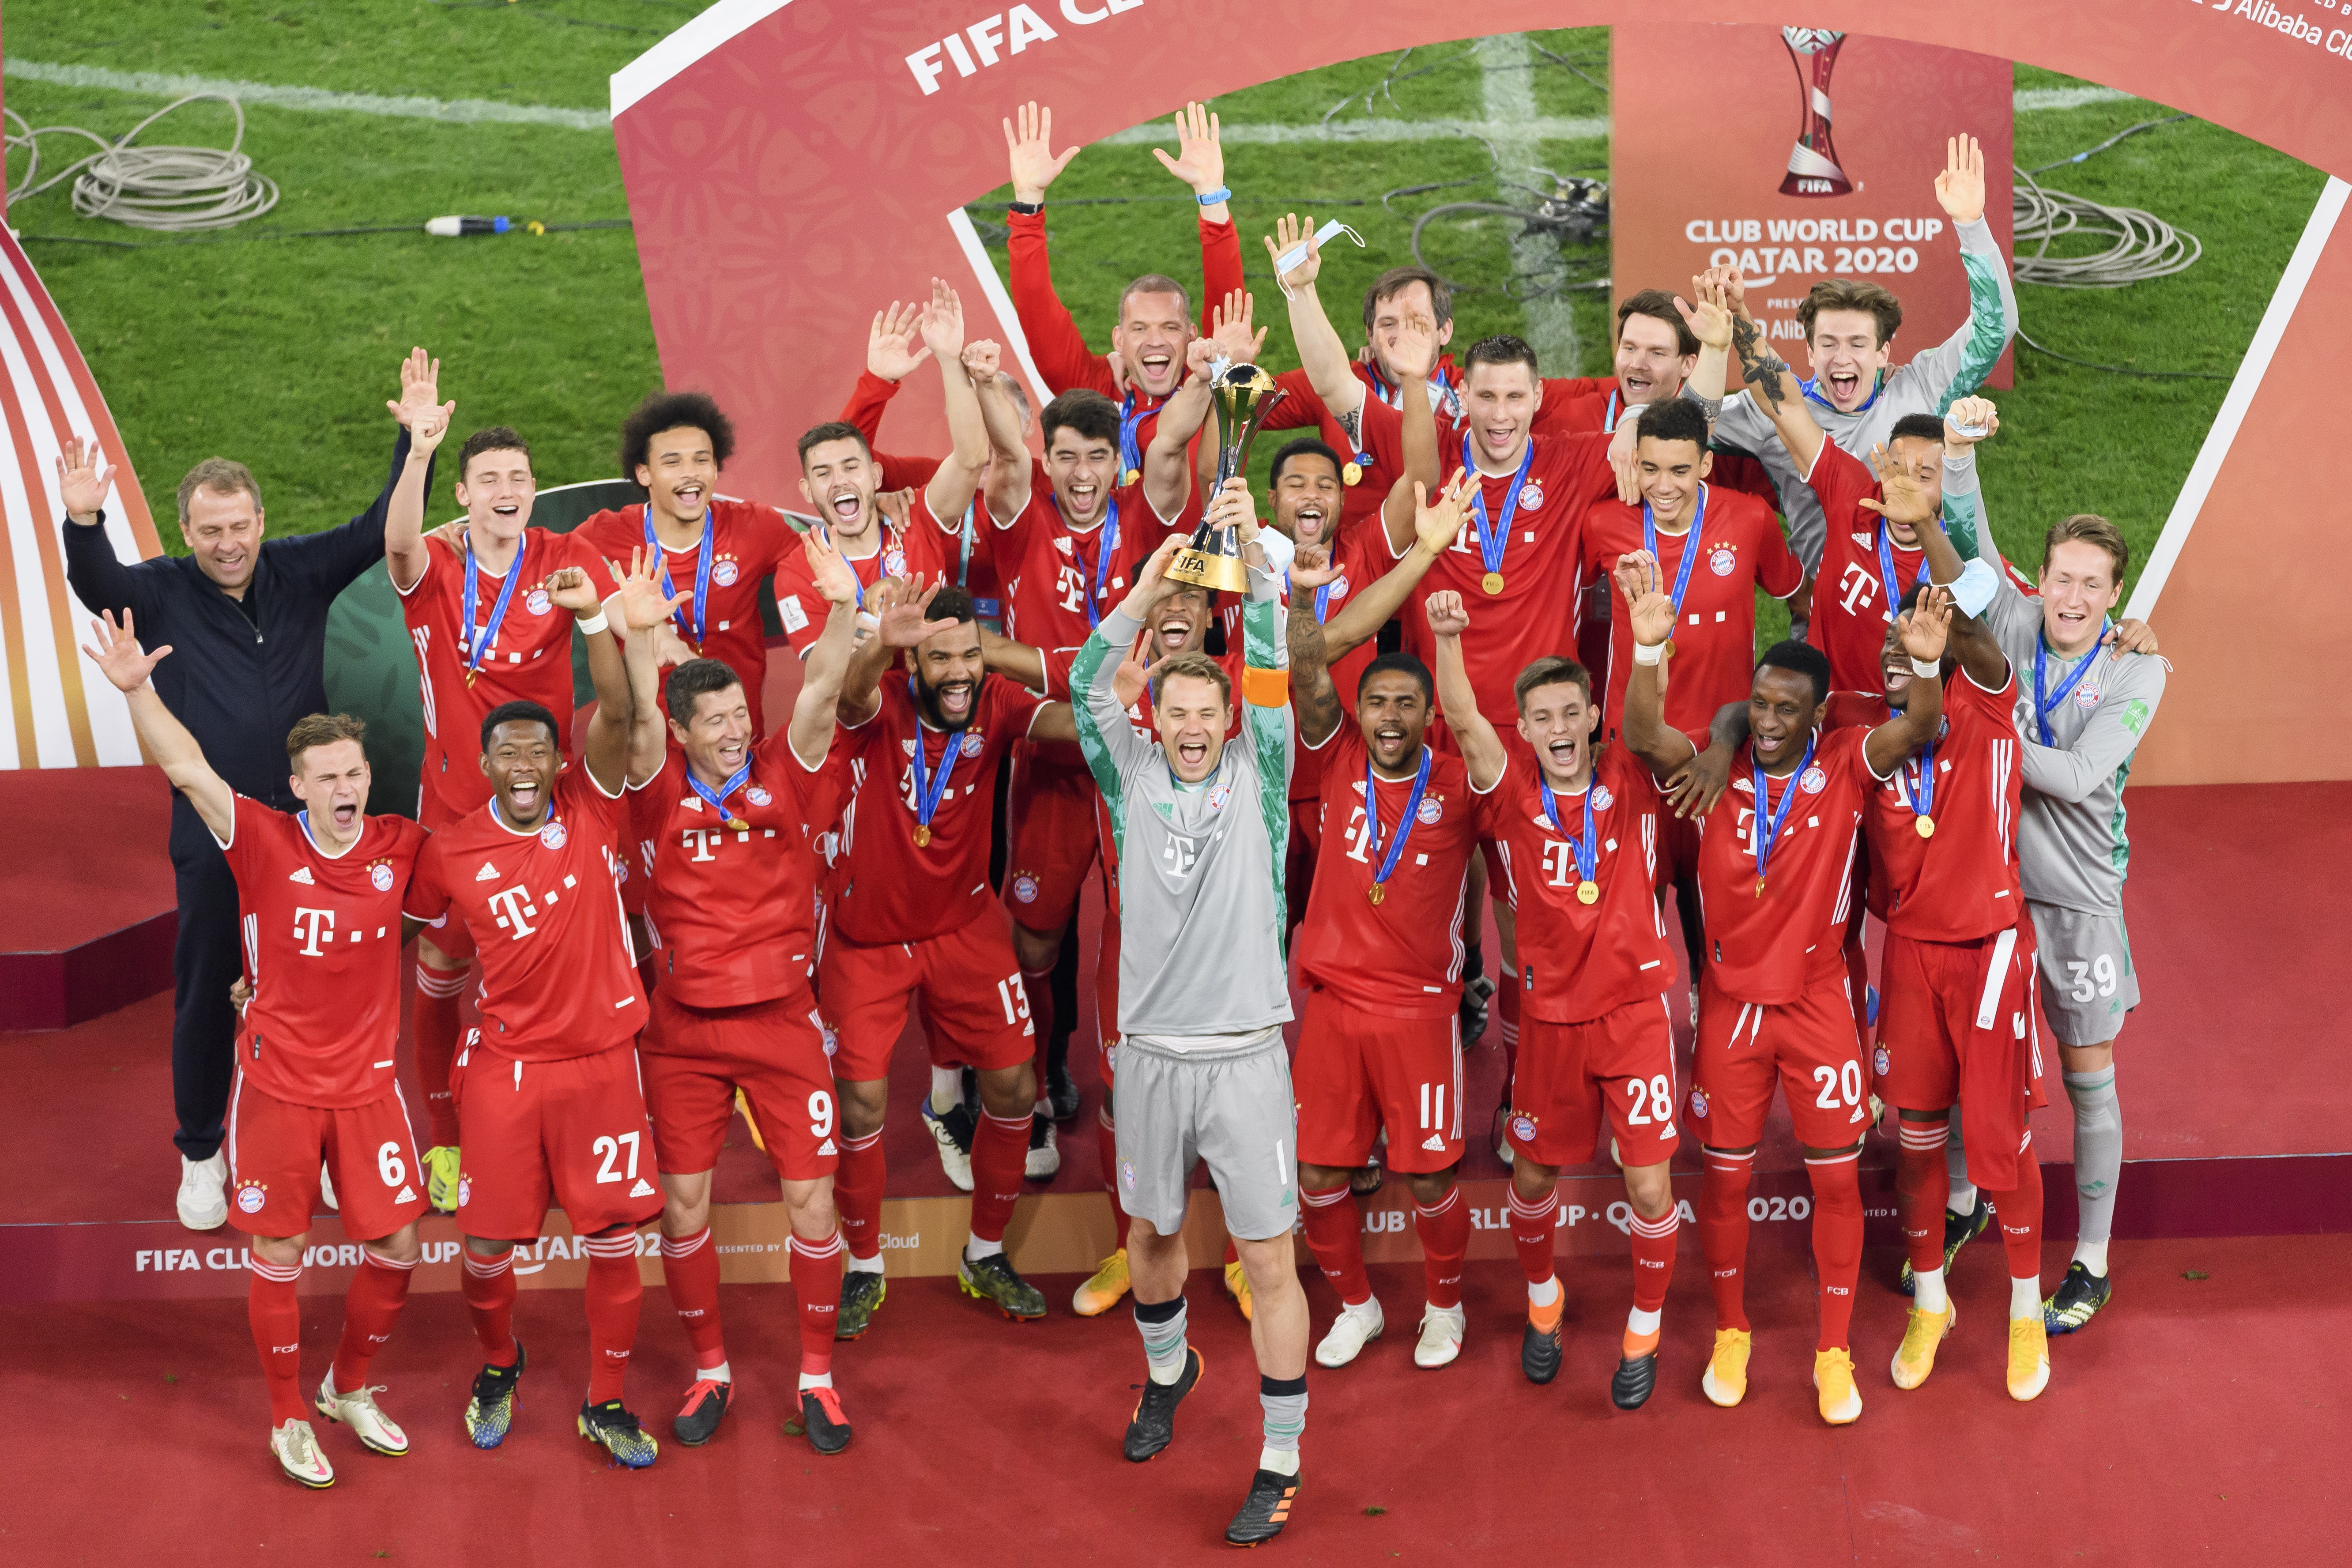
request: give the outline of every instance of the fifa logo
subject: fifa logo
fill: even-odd
[[[1782,36],[1798,70],[1802,99],[1800,128],[1780,190],[1780,194],[1802,196],[1835,196],[1852,193],[1852,183],[1838,163],[1832,140],[1832,106],[1827,88],[1844,35],[1839,31],[1813,28],[1782,27]]]

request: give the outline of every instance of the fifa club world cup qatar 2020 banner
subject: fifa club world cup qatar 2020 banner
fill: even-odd
[[[1982,146],[1987,181],[1985,216],[2004,254],[2011,248],[2011,63],[1986,55],[1816,27],[1627,25],[1612,32],[1612,79],[1618,83],[1686,80],[1711,83],[1707,114],[1694,116],[1677,95],[1622,90],[1613,95],[1612,226],[1613,285],[1619,299],[1647,286],[1686,291],[1690,276],[1708,267],[1737,264],[1747,278],[1747,303],[1781,358],[1808,374],[1796,308],[1814,283],[1829,278],[1877,281],[1901,299],[1905,318],[1894,349],[1897,363],[1940,342],[1966,321],[1969,293],[1951,226],[1933,191],[1952,134],[1973,134]],[[2010,385],[2011,357],[2005,353],[1988,384]]]

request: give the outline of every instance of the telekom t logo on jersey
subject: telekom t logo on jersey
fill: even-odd
[[[1085,605],[1086,585],[1084,577],[1073,564],[1059,563],[1057,576],[1057,588],[1063,599],[1060,607],[1072,612],[1081,611]]]
[[[1570,845],[1562,841],[1546,838],[1543,852],[1543,868],[1551,886],[1565,888],[1570,885],[1570,871],[1576,868]],[[1580,871],[1576,879],[1581,882]]]
[[[335,916],[331,910],[298,907],[295,912],[294,939],[303,944],[299,951],[305,956],[323,956],[323,950],[318,945],[322,936],[330,944],[333,941]]]
[[[517,887],[501,889],[490,895],[488,902],[497,913],[496,923],[499,928],[509,929],[512,940],[519,940],[531,933],[536,928],[528,923],[528,919],[540,913],[538,907],[530,902],[527,889]]]
[[[1855,614],[1859,605],[1874,598],[1878,580],[1858,563],[1849,562],[1844,566],[1841,580],[1842,607],[1848,614]]]

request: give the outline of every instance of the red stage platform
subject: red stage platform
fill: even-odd
[[[0,872],[0,1030],[58,1029],[83,1022],[172,986],[172,952],[176,929],[173,870],[165,849],[171,813],[171,789],[156,767],[116,767],[0,771],[0,819],[11,824],[6,865]]]

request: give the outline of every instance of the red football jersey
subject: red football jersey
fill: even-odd
[[[1659,532],[1657,545],[1661,590],[1671,594],[1686,551],[1697,549],[1674,633],[1663,705],[1666,724],[1680,730],[1704,729],[1723,704],[1748,700],[1755,666],[1756,588],[1783,599],[1798,591],[1805,579],[1801,565],[1789,549],[1775,515],[1757,498],[1711,484],[1701,484],[1703,512],[1682,536]],[[1632,616],[1612,576],[1618,557],[1643,549],[1643,509],[1611,499],[1591,506],[1585,518],[1586,566],[1612,584],[1612,648],[1603,732],[1612,732],[1622,719],[1623,697],[1633,667]]]
[[[1708,957],[1717,984],[1735,1001],[1769,1005],[1795,1001],[1811,983],[1843,970],[1843,944],[1851,908],[1853,861],[1864,808],[1881,780],[1871,772],[1864,752],[1865,730],[1817,731],[1811,761],[1787,778],[1767,778],[1767,802],[1757,803],[1751,752],[1744,743],[1733,758],[1729,788],[1700,823],[1698,876]],[[1764,890],[1759,894],[1754,836],[1758,813],[1782,809],[1786,812],[1769,852]]]
[[[713,557],[700,616],[701,637],[695,637],[696,611],[691,601],[673,615],[673,628],[697,654],[722,660],[741,679],[755,733],[764,733],[761,697],[767,659],[759,592],[762,577],[800,558],[798,533],[778,509],[727,498],[713,498],[708,508]],[[600,580],[600,588],[619,582],[635,552],[646,549],[646,506],[594,513],[571,536],[589,543],[606,562],[609,577]],[[701,549],[664,551],[671,595],[697,592]],[[665,691],[670,666],[659,670]]]
[[[394,816],[366,816],[358,841],[340,855],[327,855],[310,837],[304,814],[286,814],[237,795],[230,837],[220,846],[237,883],[245,976],[254,994],[238,1026],[236,1063],[272,1098],[301,1106],[339,1109],[365,1105],[395,1090],[394,1065],[403,974],[401,907],[427,835],[416,823]]]
[[[1808,480],[1822,504],[1827,529],[1805,639],[1829,658],[1833,689],[1872,691],[1881,689],[1883,651],[1893,608],[1925,572],[1923,551],[1903,548],[1886,537],[1895,573],[1891,598],[1878,547],[1885,529],[1884,519],[1857,504],[1863,498],[1878,499],[1881,489],[1868,466],[1824,438]]]
[[[481,721],[495,708],[510,700],[536,700],[556,718],[559,750],[571,752],[573,683],[571,649],[574,616],[553,605],[543,585],[547,577],[562,567],[583,567],[602,592],[609,592],[609,579],[596,548],[577,536],[532,527],[524,531],[520,575],[502,622],[470,679],[463,601],[467,556],[463,539],[437,531],[425,535],[426,566],[416,583],[401,595],[403,614],[417,655],[425,746],[423,784],[452,816],[486,804],[494,792],[479,765]],[[488,626],[504,582],[476,566],[478,626]]]
[[[922,721],[907,677],[885,675],[877,714],[856,727],[837,727],[831,759],[848,772],[841,785],[847,796],[836,860],[846,871],[833,907],[835,924],[846,939],[866,945],[919,941],[961,929],[993,900],[988,879],[995,772],[1003,751],[1026,735],[1044,700],[1010,681],[988,675],[980,683],[971,721],[961,733],[945,733]],[[912,760],[917,744],[923,746],[927,782],[942,790],[928,828],[928,844],[918,846],[918,797]],[[952,745],[955,754],[943,786],[939,778]]]
[[[1121,604],[1135,571],[1178,525],[1161,521],[1153,510],[1140,481],[1115,489],[1102,521],[1081,531],[1066,524],[1053,492],[1040,473],[1034,477],[1027,505],[1012,521],[996,521],[992,549],[999,574],[1005,584],[1008,605],[1006,636],[1045,649],[1082,645],[1098,620]],[[1107,540],[1110,542],[1111,558],[1105,563],[1102,553]]]
[[[1359,724],[1345,718],[1324,747],[1320,842],[1308,907],[1298,934],[1300,973],[1309,983],[1329,988],[1355,1005],[1408,1016],[1444,1016],[1457,1007],[1465,951],[1462,935],[1467,862],[1477,837],[1471,795],[1461,759],[1423,746],[1432,765],[1423,795],[1408,827],[1405,815],[1413,780],[1376,780],[1380,835],[1375,845],[1367,818],[1368,753]],[[1369,891],[1402,832],[1403,842],[1377,906]]]
[[[1897,767],[1893,776],[1874,788],[1865,819],[1870,852],[1869,907],[1895,931],[1916,940],[1957,942],[1978,940],[2014,925],[2023,900],[2015,835],[2022,788],[2017,733],[2011,716],[2017,692],[2014,672],[2000,689],[1989,692],[1959,670],[1944,685],[1943,726],[1934,747]],[[1866,730],[1892,716],[1883,697],[1842,692],[1833,695],[1825,724]],[[1922,803],[1934,826],[1931,837],[1917,833]],[[1923,776],[1932,764],[1932,784],[1923,792]]]
[[[646,918],[660,984],[690,1007],[730,1007],[802,994],[809,990],[816,932],[815,903],[822,868],[812,836],[828,830],[839,809],[831,759],[814,771],[803,765],[782,732],[759,743],[751,755],[751,778],[715,810],[689,784],[687,756],[673,747],[660,773],[630,792],[630,833],[648,880]]]
[[[1499,594],[1484,591],[1486,570],[1475,520],[1467,515],[1452,546],[1439,554],[1400,615],[1403,648],[1434,668],[1434,647],[1424,608],[1429,595],[1449,589],[1461,593],[1472,622],[1463,639],[1464,661],[1482,712],[1494,716],[1515,713],[1514,681],[1526,666],[1540,657],[1575,654],[1576,625],[1583,581],[1583,519],[1590,503],[1613,494],[1616,481],[1607,458],[1608,437],[1529,437],[1534,454],[1505,545]],[[1462,468],[1463,428],[1440,426],[1438,443],[1444,480]],[[1482,489],[1490,526],[1499,526],[1512,476],[1483,477]],[[1401,557],[1383,531],[1378,540],[1391,563]]]
[[[864,555],[843,554],[858,583],[861,595],[887,576],[935,578],[941,568],[940,548],[943,538],[930,521],[927,504],[919,497],[916,503],[915,527],[904,532],[884,520],[877,539]],[[815,588],[805,555],[795,544],[790,555],[778,565],[775,577],[780,618],[789,645],[803,659],[823,633],[831,607]]]
[[[1492,790],[1476,798],[1478,832],[1495,844],[1505,874],[1502,890],[1516,913],[1520,974],[1504,979],[1521,987],[1521,1007],[1531,1016],[1553,1023],[1581,1023],[1664,992],[1677,974],[1654,890],[1661,797],[1648,766],[1618,745],[1604,746],[1595,759],[1592,779],[1595,902],[1586,905],[1576,896],[1583,875],[1569,839],[1582,839],[1586,792],[1555,793],[1559,828],[1546,815],[1535,753],[1514,735],[1507,735],[1507,767]]]
[[[431,836],[412,883],[404,911],[432,924],[451,917],[463,921],[477,943],[482,973],[481,1031],[483,1041],[499,1056],[532,1061],[585,1057],[628,1042],[645,1023],[646,1006],[616,888],[626,811],[623,799],[605,795],[583,764],[574,763],[558,776],[546,818],[529,833],[508,826],[493,802]]]

